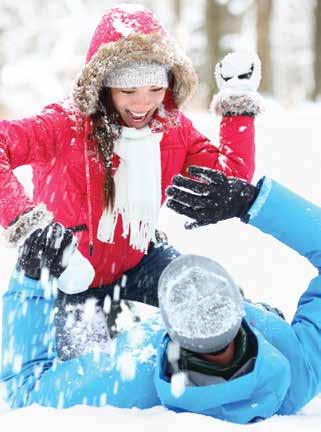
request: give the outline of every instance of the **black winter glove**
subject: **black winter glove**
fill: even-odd
[[[222,172],[203,167],[191,166],[188,169],[189,174],[201,181],[190,179],[180,175],[173,177],[173,185],[168,188],[166,192],[169,199],[166,205],[178,213],[186,216],[196,221],[189,223],[185,223],[185,228],[190,229],[216,223],[223,220],[235,217],[243,218],[257,196],[259,189],[243,180],[233,177],[226,177]]]
[[[26,239],[24,243],[19,249],[18,261],[16,267],[18,271],[23,271],[27,277],[38,280],[41,278],[42,269],[46,268],[49,273],[49,279],[58,278],[66,268],[68,264],[68,259],[78,244],[71,230],[63,227],[63,225],[56,223],[51,223],[44,229],[37,229]]]

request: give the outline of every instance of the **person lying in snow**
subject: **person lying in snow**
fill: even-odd
[[[97,313],[106,315],[103,307],[105,299],[113,299],[108,317],[110,328],[118,308],[117,291],[126,278],[127,283],[122,292],[122,299],[139,301],[158,306],[157,282],[164,267],[179,254],[173,247],[161,243],[155,230],[160,208],[165,199],[165,191],[174,175],[186,172],[187,167],[193,164],[210,167],[250,181],[254,171],[254,116],[261,111],[261,101],[256,91],[260,80],[260,62],[256,55],[229,54],[217,67],[217,80],[220,91],[213,102],[213,110],[222,116],[219,147],[215,146],[194,128],[191,121],[181,112],[181,108],[196,90],[197,77],[191,62],[178,45],[165,31],[152,12],[142,6],[129,4],[118,6],[107,11],[95,31],[88,50],[86,61],[74,85],[71,97],[62,103],[49,104],[40,115],[22,120],[0,122],[0,203],[0,224],[4,227],[10,244],[18,245],[32,232],[54,221],[72,229],[78,240],[79,259],[82,270],[73,273],[73,279],[60,286],[56,305],[59,311],[55,319],[58,353],[63,360],[86,352],[86,339],[73,341],[66,327],[66,321],[74,308],[74,318],[81,320],[81,312],[75,305],[84,304],[87,299],[98,300]],[[13,169],[24,164],[33,165],[33,200],[28,198],[22,186],[14,175]],[[83,326],[82,333],[91,331]],[[80,277],[87,283],[77,283]],[[79,294],[79,285],[85,291]]]
[[[158,290],[160,311],[128,332],[120,333],[110,344],[109,351],[96,347],[94,351],[66,361],[58,360],[54,336],[55,290],[28,276],[30,268],[33,277],[38,256],[35,252],[40,247],[46,257],[49,274],[58,277],[68,271],[67,260],[62,263],[60,250],[52,247],[45,231],[40,231],[38,236],[30,237],[26,247],[22,250],[8,290],[3,296],[2,383],[4,396],[10,406],[15,408],[27,406],[33,403],[51,407],[65,408],[80,404],[86,405],[148,408],[159,404],[178,412],[185,411],[204,414],[220,419],[240,423],[252,422],[267,418],[275,414],[286,415],[294,414],[321,391],[321,278],[319,274],[321,263],[321,209],[268,178],[263,178],[256,187],[239,179],[226,177],[223,173],[206,168],[190,167],[190,174],[201,182],[181,176],[174,178],[174,185],[168,191],[170,207],[194,219],[192,226],[211,223],[236,217],[270,235],[308,259],[318,271],[301,297],[292,323],[288,324],[280,315],[242,299],[239,291],[232,279],[219,264],[207,258],[191,255],[181,256],[171,262],[161,274]],[[71,242],[71,233],[59,226],[54,226],[53,230],[62,248]]]

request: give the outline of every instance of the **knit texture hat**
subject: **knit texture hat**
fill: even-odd
[[[105,87],[118,88],[129,88],[147,86],[153,86],[151,85],[167,88],[168,86],[168,73],[165,66],[155,62],[144,61],[132,62],[119,68],[114,69],[105,76],[104,83]]]
[[[207,353],[220,351],[228,345],[236,336],[240,328],[244,312],[241,296],[238,288],[222,266],[208,258],[195,255],[183,255],[172,261],[161,274],[158,287],[159,304],[163,320],[171,339],[185,349],[200,353]]]

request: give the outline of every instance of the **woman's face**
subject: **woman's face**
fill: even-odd
[[[166,93],[166,89],[162,87],[152,86],[143,86],[145,87],[123,88],[111,88],[111,94],[114,106],[123,121],[127,127],[132,127],[138,129],[145,127],[151,120],[155,112],[163,102]]]

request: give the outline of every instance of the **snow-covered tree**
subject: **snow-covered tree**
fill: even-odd
[[[316,99],[321,96],[321,0],[316,0],[315,7],[315,20],[314,53],[314,77],[315,81],[314,92],[314,98]]]
[[[260,90],[265,93],[272,93],[272,68],[271,53],[270,32],[271,20],[272,4],[272,0],[257,0],[256,4],[257,10],[257,51],[262,63],[262,82],[261,80]]]
[[[312,27],[314,8],[314,0],[306,0],[303,2],[300,0],[274,0],[273,5],[271,31],[274,93],[285,105],[292,106],[302,101],[311,95],[313,87],[313,27]]]

